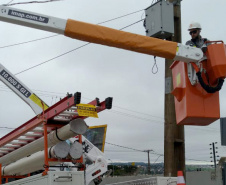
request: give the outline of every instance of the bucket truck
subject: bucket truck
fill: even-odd
[[[71,38],[98,44],[114,47],[165,58],[175,60],[174,64],[171,66],[173,73],[173,81],[174,89],[172,93],[175,97],[177,124],[188,125],[208,125],[219,118],[219,93],[226,75],[226,54],[224,42],[219,41],[212,41],[204,50],[188,46],[178,43],[149,37],[121,31],[97,25],[90,24],[70,19],[66,20],[32,12],[16,9],[10,7],[0,6],[0,20],[5,22],[24,26],[47,31],[64,35]],[[69,109],[75,105],[76,96],[70,96],[60,101],[58,104],[43,111],[42,115],[31,120],[0,140],[0,147],[10,142],[24,134],[23,127],[27,130],[36,128],[39,125],[46,122],[54,124],[57,116],[64,111]],[[28,184],[35,184],[35,177],[39,180],[38,184],[45,182],[51,184],[63,182],[78,184],[85,184],[81,177],[83,173],[75,172],[63,172],[65,175],[59,175],[59,171],[55,173],[49,172],[44,176],[32,177]],[[99,105],[101,111],[109,107],[109,102],[113,100],[107,98],[105,102],[99,103],[96,101],[91,102],[92,105]],[[95,157],[87,154],[87,159],[99,162],[103,161],[99,157]],[[48,165],[48,150],[45,149],[45,159]],[[99,172],[95,171],[92,175],[93,177]],[[73,181],[77,175],[77,182]],[[71,118],[76,119],[75,114]],[[44,168],[50,168],[47,164]],[[47,133],[43,135],[47,138]],[[68,123],[71,119],[65,121]],[[4,152],[0,155],[4,156]],[[43,102],[41,107],[44,107]]]
[[[219,99],[219,92],[226,76],[226,55],[225,46],[222,41],[216,41],[212,42],[204,49],[187,46],[180,43],[149,37],[113,29],[98,25],[91,24],[69,19],[67,20],[27,11],[16,9],[10,7],[0,6],[0,21],[24,26],[47,31],[64,35],[71,38],[89,42],[128,50],[145,54],[171,59],[177,61],[171,66],[173,73],[173,81],[174,89],[172,92],[175,97],[176,116],[177,124],[182,125],[207,125],[220,118]]]

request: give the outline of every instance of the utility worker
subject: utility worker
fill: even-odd
[[[192,46],[190,47],[194,47],[201,48],[207,40],[206,38],[202,38],[200,34],[202,28],[201,27],[200,23],[196,22],[192,22],[189,26],[188,30],[190,35],[191,35],[191,40],[187,41],[186,44],[187,45]]]

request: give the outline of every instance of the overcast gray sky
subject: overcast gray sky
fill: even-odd
[[[108,125],[106,142],[112,143],[142,150],[153,149],[156,153],[164,154],[164,59],[157,58],[158,74],[152,74],[152,69],[155,59],[151,56],[99,45],[91,44],[85,47],[44,64],[28,71],[22,73],[16,76],[42,98],[47,104],[52,105],[68,92],[73,93],[78,91],[82,93],[82,102],[86,103],[96,97],[103,101],[106,97],[114,97],[113,109],[105,111],[99,114],[99,119],[87,119],[87,124],[91,126],[104,124]],[[70,18],[77,20],[96,24],[113,18],[143,9],[151,5],[152,0],[91,0],[66,0],[53,3],[18,5],[12,7],[66,19]],[[52,38],[16,46],[4,48],[0,48],[0,62],[14,74],[71,50],[86,43],[71,39],[61,35]],[[224,15],[226,4],[225,0],[212,1],[208,0],[182,0],[182,19],[183,43],[190,39],[187,28],[191,21],[199,21],[203,27],[202,35],[210,40],[226,40],[226,29]],[[226,149],[220,146],[219,120],[209,126],[201,127],[185,126],[186,153],[187,163],[195,161],[190,159],[205,161],[210,161],[210,151],[209,142],[218,142],[219,156],[225,156]],[[35,116],[30,107],[21,100],[4,85],[0,82],[0,122],[2,127],[17,127]],[[54,35],[52,33],[0,22],[1,32],[1,38],[0,47]],[[107,158],[113,161],[147,161],[147,154],[121,148],[106,144],[105,153]],[[142,11],[135,14],[103,24],[112,28],[119,29],[140,20],[145,17]],[[226,113],[226,87],[225,84],[220,94],[221,108],[221,116],[224,117]],[[145,30],[142,22],[125,29],[125,31],[145,35]],[[11,130],[5,129],[0,129],[0,136],[4,135]],[[158,156],[151,153],[151,161],[154,162]],[[1,4],[6,4],[10,0],[1,0]],[[164,157],[160,157],[157,162],[162,162]],[[14,0],[13,3],[25,1]]]

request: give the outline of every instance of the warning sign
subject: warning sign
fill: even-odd
[[[98,118],[96,107],[94,105],[84,104],[78,104],[77,107],[77,111],[79,116],[92,117]]]

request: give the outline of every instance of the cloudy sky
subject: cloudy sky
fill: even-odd
[[[16,76],[43,99],[47,104],[51,105],[55,103],[68,92],[73,93],[78,91],[82,93],[82,102],[87,103],[97,97],[103,100],[107,97],[114,97],[113,109],[105,111],[99,114],[99,119],[87,119],[87,124],[91,126],[104,124],[108,125],[106,142],[141,150],[151,149],[160,154],[164,154],[164,63],[165,59],[157,58],[158,74],[151,73],[154,62],[153,56],[146,55],[99,45],[91,44],[87,46],[57,58],[20,74]],[[67,38],[61,35],[38,41],[19,45],[15,44],[56,35],[52,33],[0,22],[1,31],[0,56],[0,62],[14,74],[49,60],[85,44],[84,42]],[[139,11],[131,15],[102,24],[110,28],[120,29],[144,18],[144,9],[152,4],[152,0],[91,0],[63,0],[57,2],[41,4],[14,5],[14,8],[22,9],[65,19],[69,18],[95,24],[134,12]],[[199,21],[203,26],[202,35],[210,40],[226,40],[226,29],[224,15],[226,4],[225,0],[212,1],[208,0],[185,0],[181,2],[182,10],[182,42],[185,43],[190,37],[186,29],[191,21]],[[205,162],[210,160],[210,143],[218,142],[220,156],[226,156],[226,149],[220,143],[220,129],[219,120],[209,126],[201,127],[185,126],[186,155],[187,163],[200,161]],[[30,107],[26,104],[2,83],[0,83],[0,119],[1,127],[15,128],[35,116]],[[106,144],[105,153],[107,158],[113,161],[147,161],[147,154]],[[142,21],[123,30],[145,36],[145,31]],[[226,116],[226,85],[220,92],[221,110],[221,117]],[[163,162],[163,158],[151,153],[151,161]],[[11,130],[0,128],[0,136],[4,135]],[[10,0],[1,0],[1,4],[8,4]],[[15,0],[11,3],[26,2],[21,0]],[[5,46],[15,45],[10,47]]]

